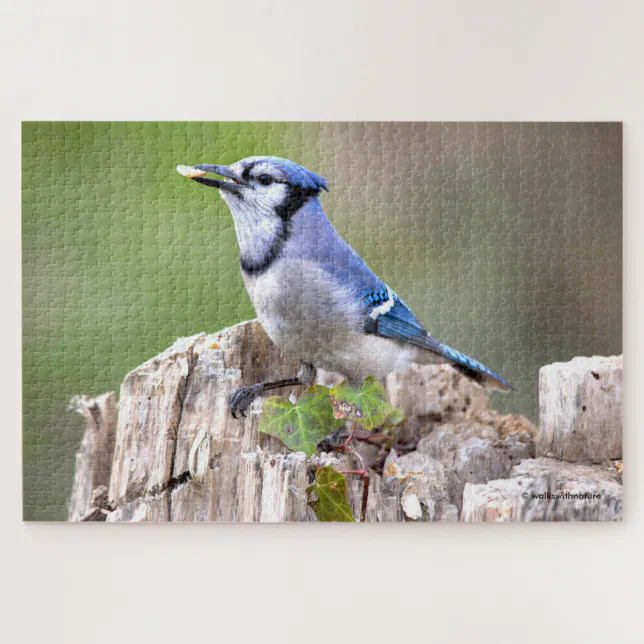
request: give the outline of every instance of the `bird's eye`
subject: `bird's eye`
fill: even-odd
[[[273,178],[270,175],[266,174],[261,174],[257,179],[260,184],[264,186],[269,186],[273,182]]]

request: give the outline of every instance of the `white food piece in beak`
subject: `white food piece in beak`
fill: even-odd
[[[183,176],[189,178],[196,178],[205,176],[207,173],[206,171],[195,168],[191,166],[181,165],[177,165],[176,170]]]

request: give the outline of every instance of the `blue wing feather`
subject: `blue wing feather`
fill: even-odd
[[[511,388],[508,383],[481,363],[460,352],[440,343],[427,333],[404,302],[384,284],[381,289],[367,289],[362,292],[365,314],[364,329],[366,333],[370,333],[405,342],[433,352],[447,359],[468,376],[478,381],[485,380],[481,376],[488,375],[506,388]]]
[[[365,323],[364,328],[367,333],[374,333],[381,336],[408,342],[442,355],[442,345],[427,333],[404,302],[392,291],[385,286],[381,289],[376,291],[370,290],[363,291],[363,300],[365,307]],[[393,304],[391,304],[389,296],[393,297]],[[379,309],[380,313],[373,313]]]

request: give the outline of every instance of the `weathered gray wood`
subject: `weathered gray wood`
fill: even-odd
[[[262,450],[239,453],[239,468],[235,471],[237,479],[232,487],[223,486],[221,481],[226,481],[230,473],[209,469],[200,480],[188,480],[173,491],[171,499],[172,512],[171,521],[212,521],[269,522],[306,521],[307,507],[305,491],[308,484],[306,456],[302,453],[269,453]]]
[[[536,429],[524,418],[515,416],[508,418],[497,414],[493,416],[495,422],[490,424],[466,420],[437,427],[432,433],[419,441],[417,448],[418,453],[437,459],[446,467],[450,501],[460,510],[462,506],[463,489],[467,483],[485,483],[491,480],[509,477],[513,466],[523,459],[534,457],[534,436]],[[514,425],[510,422],[514,417]]]
[[[76,467],[74,481],[69,506],[68,521],[81,521],[90,514],[96,520],[102,520],[104,508],[99,507],[100,503],[107,500],[107,493],[104,500],[94,492],[102,488],[106,491],[110,480],[117,425],[116,398],[114,391],[94,398],[83,396],[74,397],[70,405],[70,409],[83,415],[87,421],[87,427],[82,440],[80,449],[76,456]]]
[[[144,495],[159,493],[169,485],[173,469],[177,432],[182,415],[184,398],[188,379],[193,369],[198,347],[202,346],[206,336],[202,334],[189,338],[179,339],[171,348],[135,369],[126,376],[120,391],[117,435],[109,491],[110,499],[120,506]]]
[[[117,423],[114,394],[77,405],[88,420],[88,429],[79,453],[69,519],[117,522],[194,521],[270,522],[317,521],[307,502],[306,489],[314,480],[317,467],[330,465],[341,471],[357,465],[342,453],[319,453],[308,459],[303,453],[291,453],[278,439],[258,433],[262,399],[253,402],[246,419],[233,419],[228,410],[228,399],[236,387],[295,376],[300,364],[280,353],[256,321],[248,321],[210,335],[202,334],[178,340],[171,348],[129,373],[121,388]],[[554,465],[539,464],[538,474],[513,468],[519,462],[532,464],[534,427],[522,416],[503,416],[490,408],[486,394],[446,365],[414,368],[406,374],[391,374],[386,383],[389,399],[407,413],[401,448],[404,453],[410,444],[415,451],[400,455],[390,452],[381,475],[371,471],[366,521],[456,521],[463,505],[461,520],[533,519],[538,516],[576,520],[579,516],[613,519],[622,508],[619,482],[552,474]],[[515,497],[524,480],[536,489],[556,485],[582,489],[606,485],[607,502],[585,509],[560,512],[525,509]],[[356,517],[360,515],[363,487],[360,477],[348,476],[348,500]],[[320,373],[318,379],[328,385],[338,381],[338,374]],[[375,458],[380,447],[361,443],[361,450]],[[104,434],[112,437],[110,451],[101,447]],[[491,495],[497,498],[497,505],[486,500]],[[466,508],[463,497],[464,489],[469,498]],[[103,434],[97,427],[112,427]]]
[[[170,521],[170,506],[169,491],[165,490],[159,494],[150,495],[136,499],[122,506],[118,507],[107,516],[106,520],[109,522],[166,522]]]
[[[415,365],[405,372],[396,372],[389,374],[385,381],[385,385],[388,397],[393,406],[404,408],[408,417],[403,430],[402,440],[416,444],[418,439],[431,433],[435,427],[443,424],[455,422],[481,414],[489,409],[489,401],[485,391],[460,374],[450,366],[446,365]]]
[[[485,484],[465,484],[461,520],[468,522],[596,521],[622,521],[623,486],[618,483],[620,475],[615,467],[574,464],[546,458],[526,460],[514,468],[509,479],[491,481]]]
[[[435,423],[452,422],[489,409],[489,401],[485,391],[460,374],[450,366],[446,365],[413,365],[408,371],[390,373],[386,380],[386,387],[389,400],[394,407],[402,407],[409,416],[429,419]]]
[[[623,362],[622,356],[603,357],[595,356],[590,358],[578,357],[567,363],[556,363],[542,367],[539,373],[539,431],[536,441],[536,455],[551,457],[573,462],[601,463],[606,460],[622,459],[622,435],[623,413],[622,388]]]
[[[397,479],[400,484],[400,504],[404,520],[415,521],[458,521],[458,509],[450,501],[448,473],[443,464],[427,455],[417,451],[400,457],[392,450],[385,464],[383,472],[384,480]]]
[[[279,440],[258,432],[261,400],[256,401],[249,411],[247,418],[233,419],[228,408],[228,399],[236,388],[259,382],[277,380],[296,376],[300,363],[282,357],[281,353],[268,337],[258,322],[252,321],[233,326],[219,333],[207,336],[199,346],[197,358],[187,386],[179,428],[176,456],[173,471],[173,479],[181,479],[190,474],[200,482],[200,504],[196,505],[194,484],[172,492],[173,520],[196,520],[229,521],[249,520],[245,502],[236,491],[246,490],[250,483],[245,478],[257,471],[248,465],[259,448],[264,453],[272,456],[289,453]],[[270,458],[266,467],[262,460],[262,473],[258,483],[260,492],[264,475],[271,477]],[[271,511],[264,509],[255,513],[258,517],[271,515]],[[184,501],[190,497],[190,508],[186,509]],[[292,459],[285,462],[288,472]],[[299,394],[303,388],[297,387],[295,391]]]

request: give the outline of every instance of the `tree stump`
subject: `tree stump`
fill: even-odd
[[[75,397],[70,404],[70,410],[82,414],[87,420],[87,428],[83,437],[80,450],[76,456],[76,467],[74,481],[69,506],[69,521],[96,520],[104,520],[107,515],[108,499],[107,490],[110,482],[116,435],[117,420],[116,399],[114,391],[93,399],[86,396]]]
[[[75,406],[89,421],[79,454],[69,510],[69,521],[147,522],[217,521],[238,522],[317,521],[307,502],[306,488],[314,481],[316,468],[329,465],[337,469],[351,469],[347,454],[319,452],[308,459],[303,452],[291,452],[277,439],[259,432],[262,399],[254,401],[246,418],[233,419],[228,408],[228,397],[240,386],[292,377],[300,365],[284,355],[270,340],[259,323],[253,319],[210,335],[202,334],[177,340],[172,347],[128,373],[121,387],[117,418],[113,393],[95,399],[75,398]],[[366,521],[450,521],[463,520],[463,493],[472,485],[510,476],[514,464],[534,455],[534,427],[522,416],[503,416],[491,409],[484,392],[447,365],[416,366],[405,374],[390,374],[385,385],[392,404],[404,407],[407,417],[398,437],[397,450],[386,452],[363,435],[360,450],[367,453],[376,470],[370,473]],[[362,480],[348,475],[348,500],[355,517],[359,517],[362,498]],[[319,373],[318,383],[338,382],[337,374]],[[302,387],[292,389],[299,396]]]
[[[595,356],[590,358],[578,357],[567,363],[556,363],[542,367],[539,373],[539,430],[536,441],[536,456],[551,457],[571,462],[601,463],[608,460],[622,459],[622,440],[623,406],[622,394],[623,356],[601,357]]]
[[[462,520],[467,522],[546,521],[622,521],[623,488],[618,467],[573,464],[547,458],[527,459],[514,468],[509,479],[496,480],[481,484],[466,484],[463,499]]]

